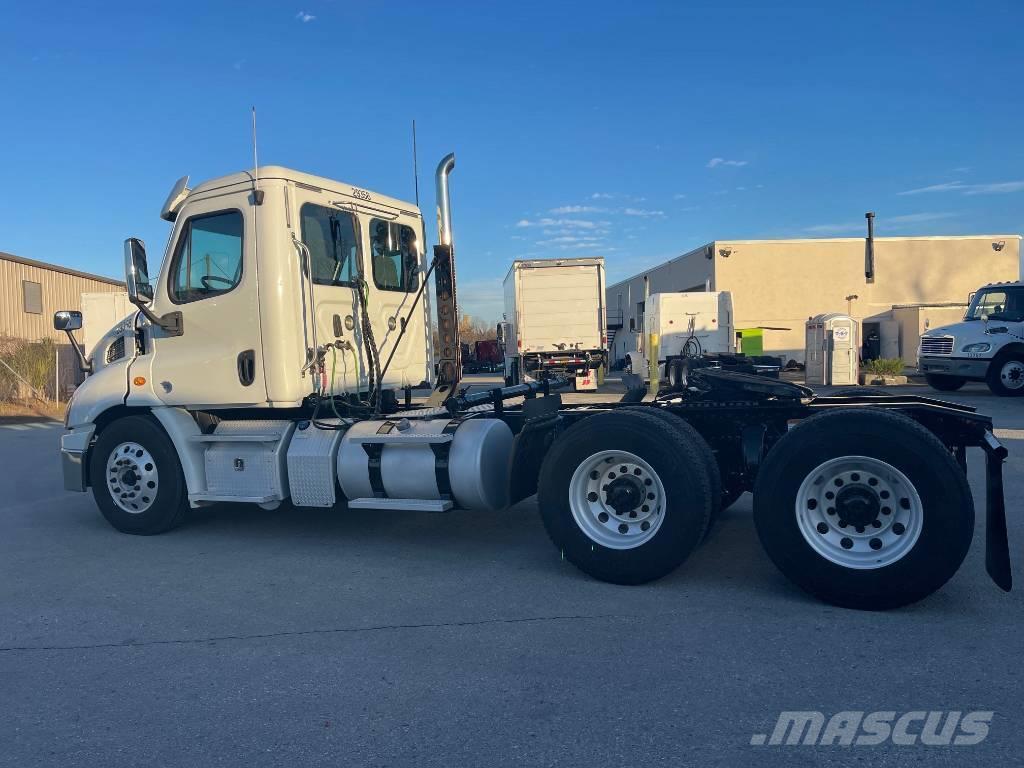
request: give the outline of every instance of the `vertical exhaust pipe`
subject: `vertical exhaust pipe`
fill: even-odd
[[[455,155],[451,153],[444,157],[438,165],[435,174],[436,205],[438,234],[438,243],[434,248],[434,271],[439,352],[434,390],[427,402],[432,406],[439,405],[453,395],[461,378],[461,350],[456,293],[455,267],[449,185],[449,176],[455,165]]]
[[[865,277],[867,283],[873,283],[875,270],[874,259],[874,220],[875,216],[874,212],[868,212],[865,214],[868,229],[866,242],[865,261]]]
[[[451,247],[453,243],[449,185],[448,178],[455,165],[455,153],[450,153],[441,160],[435,172],[436,200],[436,207],[439,244]]]

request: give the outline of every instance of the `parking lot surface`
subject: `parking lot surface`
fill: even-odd
[[[219,506],[197,512],[185,527],[155,538],[118,535],[99,515],[90,496],[62,491],[57,450],[59,424],[0,426],[0,765],[206,766],[321,765],[829,765],[861,760],[870,765],[972,765],[1016,763],[1022,751],[1024,602],[1019,591],[1005,595],[989,582],[984,570],[982,455],[968,452],[978,515],[975,543],[960,571],[941,591],[915,606],[883,614],[847,611],[820,604],[789,584],[762,553],[752,524],[749,494],[725,513],[705,544],[676,573],[654,584],[624,588],[593,581],[562,560],[542,531],[533,498],[499,514],[384,512]],[[783,710],[840,711],[993,710],[988,738],[975,747],[750,746],[752,735],[770,733]],[[1010,455],[1005,472],[1011,555],[1018,582],[1024,570],[1024,401],[993,397],[979,385],[945,396],[992,414]]]

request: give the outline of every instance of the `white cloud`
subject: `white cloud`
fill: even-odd
[[[940,192],[963,190],[966,186],[960,181],[952,181],[909,190],[902,191],[897,193],[899,195],[913,195],[925,193]]]
[[[575,205],[567,205],[550,209],[550,213],[558,215],[586,213],[600,213],[607,212],[605,208],[595,206]]]
[[[1013,181],[1009,182],[970,185],[964,193],[968,195],[989,194],[1000,194],[1018,192],[1024,190],[1024,181]]]
[[[918,213],[886,217],[881,221],[896,224],[904,224],[923,223],[943,220],[956,217],[959,214],[952,212],[924,212]]]
[[[516,227],[520,228],[535,227],[558,227],[578,229],[594,229],[600,226],[607,226],[608,222],[598,222],[581,219],[558,219],[548,217],[533,220],[527,219],[521,219],[516,223]]]
[[[304,23],[310,22],[316,19],[316,16],[300,10],[296,15],[296,19]]]
[[[605,238],[598,236],[584,236],[565,235],[549,239],[537,241],[536,245],[567,245],[575,243],[591,243],[603,241]]]
[[[628,208],[623,209],[623,215],[647,218],[654,217],[662,217],[665,215],[664,211],[633,208],[626,207]]]
[[[674,200],[679,200],[684,199],[688,196],[687,195],[682,193],[678,193],[672,196]]]
[[[607,193],[598,193],[596,192],[591,195],[591,199],[613,199],[614,195]]]
[[[959,215],[954,212],[920,212],[916,213],[893,216],[881,216],[876,219],[876,223],[883,228],[888,225],[898,227],[905,225],[919,225],[954,218]],[[807,234],[834,235],[855,233],[866,233],[866,220],[834,224],[822,224],[805,227],[801,231]]]
[[[706,165],[707,168],[713,168],[721,166],[740,167],[747,165],[749,161],[743,160],[737,160],[727,159],[720,157],[714,157],[710,159]]]
[[[997,194],[1003,194],[1024,191],[1024,181],[1014,181],[977,184],[965,184],[961,181],[955,181],[931,185],[904,191],[897,193],[899,195],[914,195],[926,193],[947,192],[959,192],[966,195]]]
[[[843,233],[858,232],[865,229],[866,224],[856,223],[848,223],[844,224],[822,224],[810,226],[803,228],[802,232],[809,234],[838,234]]]

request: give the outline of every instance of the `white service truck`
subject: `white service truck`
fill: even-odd
[[[505,337],[505,380],[509,385],[556,376],[570,376],[576,391],[595,391],[607,363],[607,341],[604,310],[605,274],[603,258],[515,260],[504,279]]]
[[[766,553],[793,582],[825,601],[856,608],[889,608],[914,602],[937,590],[957,571],[973,540],[975,511],[965,472],[968,445],[981,447],[987,456],[986,569],[1003,590],[1011,584],[1002,481],[1003,448],[993,436],[991,419],[965,407],[907,396],[820,397],[794,384],[708,369],[693,372],[687,390],[664,397],[634,389],[620,401],[562,405],[556,378],[473,392],[460,389],[457,291],[448,184],[455,157],[449,154],[436,170],[439,241],[428,256],[422,216],[416,205],[340,182],[279,167],[229,175],[190,188],[186,177],[174,186],[161,212],[171,231],[160,271],[151,273],[144,243],[132,237],[125,242],[126,284],[136,312],[101,339],[90,357],[76,347],[87,377],[68,405],[60,448],[65,488],[91,492],[103,516],[118,530],[133,534],[158,534],[184,523],[190,508],[223,503],[299,508],[345,506],[338,514],[385,515],[398,511],[498,510],[536,493],[540,517],[558,555],[598,579],[626,585],[647,582],[674,570],[700,544],[719,509],[739,491],[753,490],[753,519]],[[440,350],[435,373],[426,287],[432,275]],[[594,302],[585,307],[597,326],[603,316],[600,267],[592,264]],[[81,312],[59,311],[53,324],[70,335],[81,326]],[[425,402],[413,402],[411,387],[432,378],[433,390]]]
[[[940,391],[956,391],[968,381],[984,381],[994,394],[1002,396],[1024,396],[1024,282],[1005,282],[986,285],[974,293],[962,322],[931,329],[921,336],[918,352],[919,369],[930,386]]]
[[[674,359],[700,357],[704,355],[731,355],[735,353],[735,336],[731,293],[727,291],[653,293],[645,299],[643,315],[635,321],[640,326],[636,338],[636,349],[626,354],[625,371],[649,378],[653,375],[660,377],[666,363]],[[651,369],[652,361],[657,363],[657,369]]]

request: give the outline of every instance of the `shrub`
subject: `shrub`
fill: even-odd
[[[893,376],[902,375],[904,368],[904,363],[902,359],[898,358],[881,358],[869,361],[865,367],[866,371],[871,374],[881,376]]]
[[[47,339],[37,342],[30,342],[13,339],[4,339],[0,345],[0,357],[6,365],[0,365],[0,400],[15,400],[27,389],[19,377],[29,384],[40,395],[48,394],[54,386],[56,345],[52,340]],[[16,377],[7,366],[17,373]]]

